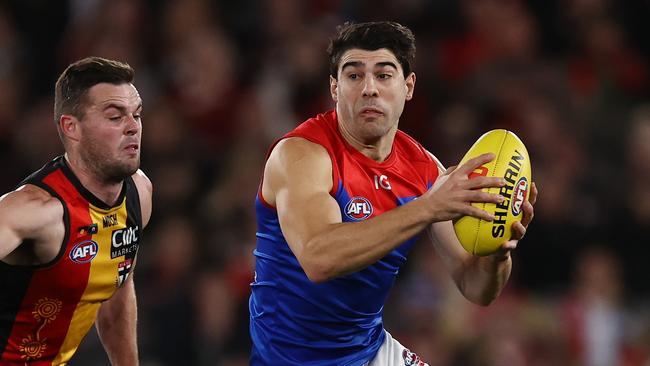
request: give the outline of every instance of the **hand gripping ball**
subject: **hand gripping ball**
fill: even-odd
[[[478,168],[469,175],[470,179],[477,176],[502,177],[506,180],[505,186],[498,188],[485,188],[484,190],[490,193],[498,193],[506,198],[501,204],[487,203],[472,203],[473,206],[494,214],[495,219],[491,222],[468,216],[464,216],[454,222],[454,228],[457,236],[462,245],[469,253],[480,256],[492,254],[505,242],[511,238],[512,234],[511,226],[516,221],[521,221],[523,214],[523,203],[528,199],[531,182],[531,166],[528,152],[522,141],[512,132],[502,129],[496,129],[486,133],[477,140],[465,155],[459,164],[459,167],[470,159],[491,151],[496,156],[494,160]]]

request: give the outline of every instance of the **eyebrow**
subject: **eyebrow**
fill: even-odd
[[[122,113],[125,113],[127,110],[128,109],[124,106],[114,103],[110,103],[108,104],[102,108],[102,111],[105,111],[111,108],[114,108],[118,110]],[[142,103],[139,103],[135,110],[136,111],[142,109]]]
[[[358,61],[351,61],[344,63],[340,70],[344,70],[347,67],[359,67],[364,66],[366,65],[362,62]],[[397,66],[395,63],[388,61],[383,61],[385,62],[380,62],[376,63],[376,67],[391,67],[395,69],[396,70],[398,70]]]

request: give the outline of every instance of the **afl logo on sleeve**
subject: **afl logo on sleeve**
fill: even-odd
[[[139,244],[138,240],[139,234],[139,228],[137,225],[115,230],[111,234],[111,259],[112,259],[136,252],[138,248]]]
[[[93,260],[97,254],[98,250],[98,244],[91,240],[87,240],[81,242],[74,245],[69,254],[70,259],[76,263],[80,264],[89,262]]]
[[[364,220],[371,216],[373,212],[373,208],[369,200],[364,197],[352,197],[345,206],[344,210],[345,216],[352,220],[357,221]]]

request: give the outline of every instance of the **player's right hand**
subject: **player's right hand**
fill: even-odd
[[[492,153],[486,153],[469,160],[461,166],[448,169],[438,178],[434,184],[420,199],[426,200],[431,211],[431,216],[434,222],[454,220],[466,215],[489,221],[494,219],[493,214],[470,205],[474,202],[485,203],[501,203],[504,199],[501,195],[484,192],[482,188],[501,187],[506,184],[502,177],[488,177],[480,176],[469,179],[469,174],[482,165],[492,161],[496,156]]]

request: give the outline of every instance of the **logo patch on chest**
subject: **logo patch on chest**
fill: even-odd
[[[115,226],[119,224],[117,213],[113,213],[105,216],[102,218],[103,228],[105,228]]]
[[[364,197],[354,197],[349,200],[344,209],[345,215],[350,219],[354,221],[358,221],[366,219],[372,215],[373,211],[372,205],[369,200]]]
[[[97,254],[98,250],[98,244],[94,241],[90,240],[86,240],[78,243],[74,245],[69,254],[70,259],[76,263],[82,264],[83,263],[87,263],[93,260]]]
[[[115,230],[111,234],[111,259],[131,254],[135,254],[139,245],[139,228],[137,225]]]
[[[126,280],[127,280],[131,270],[133,260],[129,259],[128,259],[124,261],[119,263],[118,266],[117,287],[122,287],[122,286]]]

